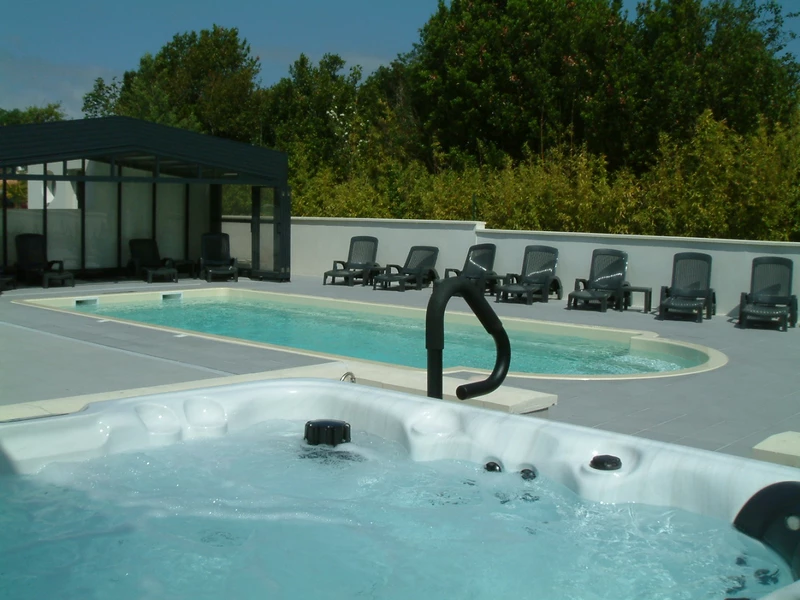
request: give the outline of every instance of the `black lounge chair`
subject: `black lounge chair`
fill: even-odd
[[[703,253],[685,252],[675,254],[673,261],[672,279],[670,287],[662,286],[660,295],[659,318],[664,320],[671,314],[690,314],[695,316],[696,322],[702,322],[704,310],[709,320],[716,311],[714,290],[710,286],[712,256]]]
[[[521,272],[517,274],[507,274],[503,279],[503,283],[495,288],[496,302],[509,301],[509,299],[524,300],[528,305],[532,304],[535,295],[543,302],[548,302],[551,293],[555,293],[560,301],[563,294],[561,282],[556,275],[556,270],[558,258],[558,250],[554,247],[538,245],[530,245],[525,248]]]
[[[781,331],[787,331],[788,326],[796,327],[798,307],[797,297],[792,293],[793,260],[782,257],[758,257],[753,259],[752,264],[750,292],[741,294],[738,324],[743,329],[747,329],[748,321],[777,322]]]
[[[335,284],[336,278],[340,276],[347,285],[352,286],[359,279],[364,286],[372,282],[374,276],[380,272],[380,265],[376,262],[378,239],[371,236],[355,236],[351,238],[347,261],[334,260],[332,269],[323,273],[323,285],[327,284],[327,278],[331,277],[331,284]]]
[[[609,305],[619,311],[624,309],[624,286],[627,270],[628,257],[626,252],[614,249],[594,249],[592,256],[589,279],[579,278],[575,280],[574,291],[568,295],[567,309],[577,308],[579,301],[586,305],[598,303],[601,312],[606,312]]]
[[[75,284],[73,273],[64,270],[63,260],[47,260],[46,241],[44,234],[24,233],[16,236],[15,240],[17,255],[17,263],[16,267],[18,278],[28,282],[34,279],[41,281],[43,287],[47,289],[52,281],[60,281],[64,286],[69,282],[73,288]]]
[[[151,284],[154,278],[164,278],[170,281],[178,282],[178,272],[170,258],[161,258],[156,240],[147,238],[129,239],[129,247],[131,256],[129,266],[134,276],[143,277]]]
[[[373,277],[373,290],[380,285],[382,289],[389,289],[393,283],[397,283],[399,291],[405,291],[407,285],[414,285],[415,289],[421,290],[423,286],[427,285],[438,279],[438,274],[435,267],[439,252],[438,247],[428,246],[413,246],[410,250],[404,265],[387,264],[383,272]]]
[[[0,266],[0,293],[1,295],[3,290],[11,288],[16,288],[16,282],[14,277],[4,275],[4,269]]]
[[[488,243],[472,245],[468,251],[463,268],[461,270],[454,268],[447,268],[445,271],[445,279],[454,276],[461,277],[469,280],[476,284],[484,293],[494,294],[494,290],[500,277],[493,270],[496,252],[496,244]]]
[[[201,252],[199,276],[205,278],[207,282],[211,282],[213,277],[217,276],[238,281],[238,260],[230,256],[230,244],[229,235],[225,233],[206,233],[201,236]]]

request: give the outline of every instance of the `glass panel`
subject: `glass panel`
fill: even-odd
[[[262,222],[260,225],[260,270],[269,271],[274,271],[274,223],[270,222]]]
[[[222,185],[222,214],[223,218],[227,216],[240,216],[251,217],[251,190],[250,186],[244,185]]]
[[[15,209],[27,209],[28,188],[27,182],[15,180],[5,180],[5,208],[10,212]],[[9,226],[7,266],[12,267],[15,262],[16,251],[14,247],[14,234]],[[5,229],[3,226],[4,212],[0,210],[0,244],[3,244],[3,233]],[[12,217],[12,213],[8,215],[9,221]]]
[[[122,183],[122,266],[126,265],[130,258],[129,239],[152,238],[153,234],[152,228],[153,204],[153,183]],[[124,176],[134,176],[149,177],[151,173],[135,169],[126,169],[122,170]]]
[[[240,268],[246,269],[251,267],[252,251],[252,245],[250,221],[237,220],[239,221],[223,221],[221,225],[222,232],[228,234],[230,238],[231,252],[231,256],[237,258]]]
[[[47,255],[49,260],[63,260],[65,269],[80,269],[81,218],[77,193],[78,187],[77,181],[48,181],[46,185],[47,211]],[[81,160],[67,162],[67,174],[81,173]],[[63,163],[48,165],[48,174],[64,174]]]
[[[86,244],[86,269],[107,268],[113,268],[117,266],[117,184],[110,182],[92,182],[85,185],[86,205],[85,210],[86,230],[85,234]],[[106,176],[110,175],[110,165],[96,162],[87,162],[87,175]]]
[[[190,184],[189,220],[189,258],[193,260],[199,260],[200,256],[200,242],[202,234],[208,232],[210,227],[210,186],[206,184]]]
[[[184,226],[185,212],[185,186],[181,184],[159,184],[157,192],[156,215],[156,238],[161,256],[176,259],[184,259],[184,244],[185,230]]]
[[[59,260],[63,261],[65,269],[80,269],[81,218],[79,209],[57,208],[47,208],[47,256],[49,260]],[[71,182],[58,182],[64,184]]]
[[[272,219],[275,215],[275,196],[276,190],[273,188],[260,188],[260,196],[261,200],[260,205],[260,215],[262,220],[266,218]]]
[[[7,181],[8,255],[8,264],[10,268],[17,262],[15,239],[18,234],[25,233],[43,233],[42,196],[42,182],[32,181]],[[26,167],[20,167],[20,173],[43,173],[43,165],[33,165]],[[32,206],[28,198],[37,198],[38,195],[38,208],[35,200]]]
[[[275,232],[274,214],[275,192],[275,188],[260,188],[260,244],[259,253],[261,270],[270,271],[274,271],[274,254]]]

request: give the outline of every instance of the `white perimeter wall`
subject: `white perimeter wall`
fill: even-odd
[[[436,269],[442,277],[446,267],[462,268],[468,247],[474,244],[490,242],[498,245],[495,269],[499,274],[520,272],[524,246],[531,244],[542,244],[556,247],[559,251],[558,274],[567,292],[573,289],[575,279],[588,277],[592,251],[596,248],[614,248],[626,251],[629,256],[628,282],[635,286],[644,286],[653,288],[653,308],[657,308],[660,286],[670,284],[673,254],[692,250],[712,255],[712,285],[717,292],[718,315],[737,314],[741,291],[749,291],[751,262],[754,257],[768,255],[789,257],[795,262],[794,292],[797,293],[800,274],[800,243],[747,241],[668,237],[496,230],[485,229],[483,222],[357,219],[294,217],[292,221],[292,248],[291,271],[293,275],[318,276],[322,281],[322,273],[331,268],[333,259],[346,260],[350,237],[358,235],[373,235],[379,239],[377,262],[383,265],[388,263],[403,264],[411,245],[435,245],[441,249]],[[633,302],[641,307],[642,297],[638,293]]]
[[[416,245],[429,245],[438,246],[440,251],[436,267],[442,277],[446,267],[462,268],[468,248],[476,243],[476,230],[483,227],[482,223],[454,221],[391,220],[371,219],[301,218],[293,217],[291,223],[291,273],[297,275],[318,275],[321,283],[323,272],[332,268],[333,260],[347,260],[350,238],[359,235],[370,235],[379,238],[377,260],[382,265],[404,263],[410,247]]]

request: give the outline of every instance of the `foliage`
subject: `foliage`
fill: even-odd
[[[429,146],[440,145],[446,155],[458,150],[475,157],[481,162],[498,162],[505,153],[516,159],[522,158],[526,149],[540,153],[571,135],[580,140],[594,125],[597,101],[608,94],[617,96],[608,80],[615,76],[605,70],[605,65],[612,64],[625,67],[616,60],[624,51],[623,41],[630,24],[619,15],[621,2],[604,0],[585,0],[581,2],[553,2],[549,0],[454,0],[448,5],[440,1],[438,11],[421,30],[420,42],[404,60],[414,100]]]
[[[0,126],[13,125],[21,125],[61,121],[67,118],[59,103],[52,103],[42,106],[30,106],[24,109],[0,109]],[[28,200],[28,185],[26,181],[6,180],[6,200],[8,208],[26,208]]]
[[[358,86],[361,79],[361,69],[353,66],[346,75],[341,73],[346,63],[337,55],[325,54],[316,66],[303,54],[290,68],[290,77],[282,79],[268,90],[263,108],[264,120],[267,124],[265,142],[292,155],[296,153],[302,154],[306,165],[328,165],[340,180],[346,178],[353,172],[354,158],[360,150],[360,143],[364,133],[364,122],[360,119],[357,98]]]
[[[31,106],[24,109],[9,109],[11,110],[0,109],[0,126],[29,124],[51,122],[64,120],[66,116],[61,107],[61,103],[51,103],[41,107],[35,106]]]
[[[612,170],[628,165],[640,172],[649,166],[662,132],[684,140],[705,108],[740,133],[752,132],[761,114],[771,122],[785,120],[796,103],[800,72],[794,58],[782,52],[785,35],[780,6],[773,0],[646,0],[638,5],[635,21],[625,20],[619,0],[591,0],[559,2],[548,0],[452,0],[449,5],[440,0],[438,10],[421,30],[420,42],[403,60],[407,80],[428,148],[430,165],[438,146],[448,158],[466,154],[482,163],[499,164],[505,154],[519,161],[527,151],[540,154],[562,143],[587,144],[588,151],[605,156]]]
[[[28,182],[26,181],[6,180],[6,199],[8,208],[27,208],[28,198]]]
[[[750,135],[740,135],[705,110],[685,145],[662,134],[652,169],[639,176],[627,168],[611,172],[603,159],[583,146],[570,148],[566,143],[516,164],[510,161],[499,168],[476,165],[431,174],[421,162],[413,162],[373,179],[361,176],[340,184],[330,169],[324,169],[309,177],[300,193],[295,192],[293,210],[296,215],[320,215],[390,217],[429,219],[472,219],[472,197],[476,198],[477,218],[492,228],[749,239],[800,241],[800,117],[772,130],[764,124]]]
[[[138,69],[124,74],[121,84],[114,80],[108,85],[100,78],[96,80],[93,90],[84,96],[84,113],[88,116],[102,116],[114,114],[134,117],[246,142],[259,141],[257,78],[260,71],[259,58],[250,56],[250,48],[246,41],[240,40],[237,29],[214,26],[210,30],[178,34],[155,55],[146,54],[141,58]]]
[[[112,78],[111,82],[107,84],[102,77],[98,77],[95,81],[92,90],[83,96],[83,102],[82,111],[86,118],[97,118],[115,115],[121,89],[121,84],[116,77]]]
[[[641,0],[634,15],[623,14],[621,0],[441,0],[411,51],[362,80],[362,70],[329,53],[315,63],[303,54],[289,67],[289,75],[267,89],[257,85],[259,64],[234,28],[179,34],[156,54],[142,56],[138,69],[108,83],[99,78],[83,102],[86,115],[123,114],[281,149],[288,152],[294,215],[485,220],[490,227],[639,234],[800,240],[800,66],[786,50],[785,19],[777,0]],[[249,214],[248,190],[230,187],[223,201],[228,214]]]

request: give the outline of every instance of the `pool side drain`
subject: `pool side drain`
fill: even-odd
[[[325,445],[334,446],[351,441],[350,424],[344,421],[323,419],[306,422],[304,438],[309,445]]]

